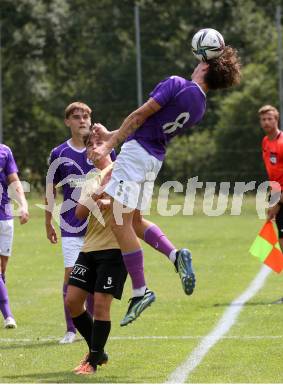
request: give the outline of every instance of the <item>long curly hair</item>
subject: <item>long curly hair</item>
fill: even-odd
[[[204,80],[207,85],[209,89],[213,90],[231,87],[231,86],[239,84],[241,77],[241,63],[238,54],[237,50],[230,46],[226,46],[223,52],[220,57],[213,59],[207,61],[209,68],[205,76]]]

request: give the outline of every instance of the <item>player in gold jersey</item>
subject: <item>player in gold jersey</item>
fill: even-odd
[[[104,350],[111,329],[110,308],[114,298],[121,299],[123,289],[127,274],[119,246],[110,226],[111,213],[110,202],[108,195],[97,200],[95,192],[109,180],[113,164],[109,154],[96,165],[97,171],[87,175],[76,210],[76,217],[81,218],[89,217],[89,222],[81,251],[70,275],[67,293],[66,302],[71,314],[74,324],[87,343],[89,350],[86,356],[74,371],[78,374],[86,375],[95,373],[98,365],[106,364],[108,357]],[[88,293],[94,294],[94,320],[83,306]],[[92,147],[93,138],[91,132],[86,141],[87,150]]]

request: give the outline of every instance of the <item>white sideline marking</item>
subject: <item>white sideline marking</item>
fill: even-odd
[[[165,383],[184,383],[190,374],[199,364],[208,352],[230,329],[234,324],[240,312],[243,308],[246,302],[254,296],[264,284],[267,277],[272,270],[264,265],[259,272],[247,288],[239,297],[235,299],[225,311],[222,317],[212,331],[207,336],[203,337],[200,343],[192,352],[184,362],[174,371],[170,375]]]

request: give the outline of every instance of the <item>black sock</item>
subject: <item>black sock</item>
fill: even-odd
[[[92,366],[96,366],[102,356],[103,350],[104,352],[104,347],[107,341],[111,328],[111,321],[108,321],[94,320],[92,335],[91,339],[91,344],[89,360],[92,365]]]
[[[84,338],[86,341],[88,345],[89,349],[91,349],[92,327],[93,329],[93,320],[89,313],[86,311],[77,317],[73,317],[72,319],[75,326],[79,332]]]

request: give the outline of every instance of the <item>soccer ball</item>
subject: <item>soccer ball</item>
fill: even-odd
[[[192,49],[193,53],[198,60],[206,62],[211,59],[219,57],[222,53],[224,49],[225,45],[224,39],[222,35],[218,31],[211,28],[208,28],[199,30],[193,37],[192,40]]]

